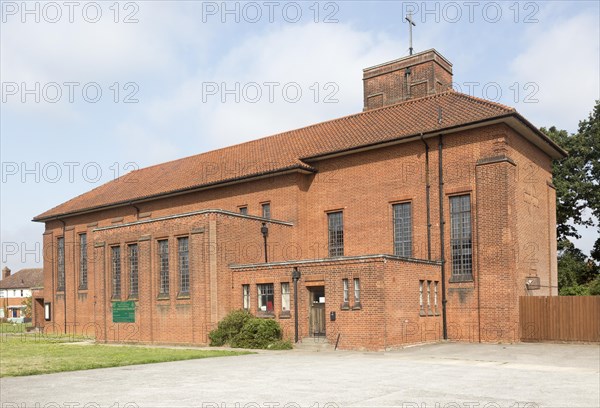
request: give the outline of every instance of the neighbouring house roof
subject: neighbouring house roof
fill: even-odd
[[[137,170],[74,198],[35,217],[33,221],[45,221],[55,218],[120,205],[126,205],[159,197],[287,171],[316,171],[309,163],[318,158],[367,146],[373,146],[423,134],[427,136],[440,131],[460,128],[469,125],[484,125],[493,120],[510,118],[521,127],[533,135],[529,138],[553,157],[563,157],[566,153],[513,109],[500,104],[473,97],[451,90],[442,93],[379,108],[228,147]]]
[[[28,269],[22,269],[11,275],[1,280],[0,281],[0,289],[27,289],[35,287],[43,287],[43,268],[30,268]]]

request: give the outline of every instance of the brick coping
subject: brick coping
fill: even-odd
[[[386,254],[374,254],[372,255],[350,256],[331,258],[309,259],[301,260],[285,261],[264,263],[244,264],[233,264],[229,265],[229,268],[234,270],[253,269],[259,269],[283,267],[294,265],[304,265],[317,264],[321,265],[325,264],[348,263],[352,263],[364,261],[381,262],[386,260],[399,261],[424,264],[430,265],[441,266],[441,262],[414,258],[409,258]]]
[[[92,230],[93,232],[113,229],[144,224],[186,217],[213,213],[247,219],[272,224],[287,226],[294,226],[291,222],[269,219],[261,217],[249,215],[245,215],[240,213],[219,209],[205,209],[207,210],[202,210],[183,213],[147,219],[114,225],[95,228]]]

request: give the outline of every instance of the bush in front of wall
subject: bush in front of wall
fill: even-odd
[[[231,311],[218,325],[217,328],[209,332],[210,346],[221,346],[228,345],[235,348],[265,349],[276,350],[286,350],[294,348],[289,340],[282,340],[282,330],[277,320],[257,318],[246,311],[242,310]]]
[[[281,328],[277,321],[268,319],[253,318],[245,322],[240,332],[234,337],[230,343],[231,346],[236,348],[267,349],[272,344],[280,340],[282,336]]]
[[[231,312],[222,320],[218,323],[218,327],[209,333],[210,346],[223,346],[227,344],[231,344],[232,339],[239,333],[240,333],[245,323],[254,317],[249,312],[242,310],[236,310]]]

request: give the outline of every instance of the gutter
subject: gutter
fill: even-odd
[[[445,229],[444,208],[443,204],[445,199],[444,195],[443,166],[443,135],[440,135],[438,145],[439,187],[439,195],[440,241],[441,274],[442,296],[442,323],[443,339],[448,340],[447,331],[447,305],[446,290],[445,267],[446,263],[445,252]]]
[[[301,157],[300,159],[308,163],[322,160],[353,153],[372,149],[426,138],[432,138],[440,135],[478,127],[489,122],[493,122],[500,123],[507,119],[513,118],[518,120],[557,152],[560,156],[565,157],[569,154],[518,113],[515,111],[509,113],[479,120],[447,127],[403,136],[393,137],[387,140],[366,144],[312,156]]]
[[[63,224],[62,232],[63,252],[62,257],[63,255],[63,269],[64,267],[63,274],[64,274],[63,279],[63,293],[64,299],[63,297],[64,313],[64,333],[67,334],[67,287],[66,283],[67,279],[66,266],[66,247],[67,249],[66,242],[66,224],[64,220],[58,217],[54,218]]]
[[[425,146],[425,165],[426,187],[426,212],[427,234],[427,246],[428,260],[431,260],[431,226],[430,195],[430,183],[429,160],[429,146],[421,133],[421,140]]]

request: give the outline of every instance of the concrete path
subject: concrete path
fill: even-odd
[[[600,346],[594,345],[531,344],[495,345],[446,343],[409,348],[387,353],[282,351],[235,357],[217,358],[2,379],[0,383],[1,408],[70,408],[103,406],[117,408],[156,407],[231,407],[246,408],[279,407],[294,408],[298,407],[329,408],[341,407],[474,408],[600,407]]]

